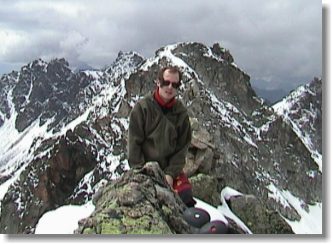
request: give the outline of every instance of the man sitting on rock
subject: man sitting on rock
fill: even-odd
[[[166,182],[177,192],[185,204],[190,207],[194,206],[195,202],[192,196],[192,187],[183,171],[185,163],[185,158],[191,139],[191,127],[187,110],[183,104],[175,98],[177,94],[177,90],[181,84],[182,75],[180,71],[177,67],[168,66],[163,68],[158,72],[158,76],[156,81],[157,89],[147,95],[136,104],[130,114],[128,148],[128,160],[130,167],[134,168],[141,167],[147,162],[152,161],[158,162],[165,175]]]

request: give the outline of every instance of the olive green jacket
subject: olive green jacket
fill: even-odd
[[[185,164],[185,158],[191,139],[191,128],[187,111],[183,104],[177,100],[174,106],[167,110],[163,110],[155,100],[152,94],[148,94],[135,105],[130,114],[128,145],[128,161],[131,168],[142,167],[147,161],[157,161],[164,172],[173,177],[178,176]]]

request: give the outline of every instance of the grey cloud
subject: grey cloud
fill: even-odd
[[[119,51],[136,51],[147,57],[154,55],[154,51],[162,46],[184,41],[198,41],[208,45],[218,42],[231,51],[238,66],[250,75],[254,81],[265,79],[268,85],[273,84],[290,88],[292,83],[306,82],[314,76],[321,76],[321,16],[322,10],[321,3],[311,0],[253,0],[249,1],[241,0],[208,0],[204,1],[194,0],[182,0],[162,1],[150,0],[136,1],[132,0],[122,1],[109,1],[105,0],[97,1],[80,0],[62,1],[49,1],[47,5],[44,1],[33,0],[31,1],[7,1],[0,11],[0,26],[15,32],[23,33],[26,39],[0,55],[0,63],[17,62],[27,62],[39,56],[44,57],[65,57],[72,64],[84,62],[96,67],[100,67],[111,63]],[[22,2],[28,7],[22,9]],[[52,8],[54,3],[59,4]]]

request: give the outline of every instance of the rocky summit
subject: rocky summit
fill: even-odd
[[[252,89],[249,75],[238,67],[230,52],[217,43],[211,47],[193,42],[165,46],[156,51],[154,56],[147,59],[134,52],[120,52],[116,60],[103,70],[72,71],[65,59],[55,59],[48,62],[36,60],[16,71],[2,76],[0,82],[0,188],[1,204],[0,227],[1,233],[35,233],[36,225],[45,212],[70,204],[83,204],[92,200],[96,207],[91,216],[80,221],[79,227],[74,233],[190,233],[188,227],[180,217],[184,207],[169,189],[158,180],[163,172],[148,167],[139,171],[131,170],[128,165],[126,148],[129,113],[136,102],[147,93],[155,89],[155,79],[159,68],[165,65],[177,65],[184,74],[178,97],[188,108],[192,127],[192,140],[186,159],[185,171],[192,182],[195,197],[212,205],[227,208],[247,226],[247,232],[229,216],[225,216],[234,232],[271,234],[298,233],[292,228],[293,223],[302,223],[304,214],[309,214],[314,207],[321,209],[322,201],[322,141],[321,79],[315,78],[291,93],[273,106],[269,106]],[[224,194],[225,189],[233,189],[243,195],[237,197]]]

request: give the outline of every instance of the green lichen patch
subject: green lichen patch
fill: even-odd
[[[122,220],[127,234],[170,234],[171,232],[170,228],[168,226],[163,220],[154,218],[151,216],[142,216],[142,217],[135,219],[127,217],[123,218]]]

